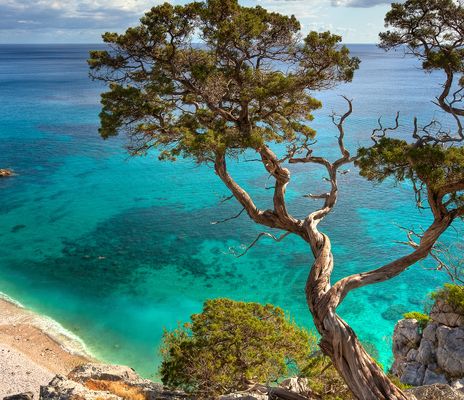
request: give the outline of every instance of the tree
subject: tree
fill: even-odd
[[[309,361],[309,357],[316,347],[316,338],[287,318],[281,309],[272,305],[238,302],[227,299],[207,300],[204,304],[202,313],[191,315],[191,322],[173,331],[164,331],[162,350],[163,361],[160,370],[163,383],[171,387],[180,388],[201,398],[214,398],[221,394],[247,389],[250,383],[269,383],[286,376],[290,371],[297,372],[302,370]]]
[[[367,353],[348,324],[337,315],[336,309],[349,292],[357,288],[391,279],[428,255],[439,237],[455,219],[464,215],[464,152],[460,146],[463,137],[458,104],[461,100],[462,85],[450,96],[454,76],[462,72],[462,6],[452,1],[409,0],[403,5],[394,4],[385,21],[393,30],[382,35],[382,44],[387,48],[405,45],[415,54],[424,59],[424,67],[445,70],[447,82],[437,104],[456,121],[457,133],[443,132],[436,122],[420,128],[417,119],[409,141],[386,137],[389,130],[381,126],[372,133],[373,145],[352,155],[345,145],[345,121],[352,113],[352,102],[347,98],[348,109],[342,116],[332,116],[338,132],[339,158],[333,162],[312,153],[315,133],[307,124],[312,120],[311,112],[321,105],[309,92],[332,87],[338,83],[351,80],[359,62],[341,45],[339,36],[312,32],[302,39],[296,18],[269,12],[260,7],[241,7],[236,0],[209,0],[182,6],[161,5],[153,8],[142,18],[139,26],[127,30],[124,34],[106,33],[103,37],[111,50],[92,52],[89,62],[94,77],[109,83],[110,91],[102,95],[101,135],[105,138],[125,131],[130,139],[129,150],[133,155],[144,154],[152,148],[159,148],[161,159],[175,159],[178,155],[214,165],[215,172],[253,221],[263,226],[283,231],[280,237],[264,231],[253,243],[265,236],[279,241],[291,234],[298,236],[307,243],[314,257],[306,285],[306,299],[317,329],[321,335],[320,348],[330,358],[357,399],[407,399],[402,391],[396,387]],[[349,276],[330,284],[334,263],[329,237],[318,229],[318,225],[335,207],[338,195],[337,174],[341,167],[355,161],[366,178],[375,182],[390,178],[413,181],[419,207],[426,198],[435,220],[425,232],[410,233],[408,243],[414,248],[411,253],[373,270]],[[285,192],[291,178],[289,167],[295,163],[321,165],[328,173],[328,192],[307,197],[323,200],[320,207],[302,219],[291,215],[285,202]],[[246,151],[254,151],[273,181],[273,209],[261,210],[251,196],[231,175],[227,167],[229,158],[239,158]],[[425,9],[433,16],[420,18]],[[201,47],[191,43],[201,37]]]

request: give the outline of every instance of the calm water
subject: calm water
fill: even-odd
[[[51,316],[84,340],[91,351],[106,361],[130,365],[146,376],[153,376],[159,361],[157,350],[163,327],[171,328],[200,310],[204,299],[222,296],[243,300],[274,303],[291,312],[298,322],[310,328],[312,324],[304,299],[304,283],[312,260],[307,246],[295,237],[278,244],[264,240],[239,260],[230,251],[251,242],[259,229],[244,216],[227,224],[213,225],[212,221],[230,216],[241,209],[233,201],[218,205],[227,192],[209,167],[199,167],[186,160],[173,164],[159,162],[154,155],[143,158],[127,159],[122,138],[103,141],[97,135],[100,85],[88,79],[86,59],[90,45],[1,46],[0,52],[0,167],[11,167],[19,174],[16,178],[0,180],[0,290],[39,312]],[[332,110],[342,110],[344,105],[339,95],[345,94],[354,99],[355,114],[346,128],[351,149],[366,142],[380,114],[390,120],[397,110],[403,111],[402,123],[406,131],[414,114],[426,119],[435,113],[430,101],[439,88],[439,76],[424,74],[414,60],[404,58],[401,53],[387,54],[373,46],[357,45],[351,49],[363,61],[353,83],[316,96],[323,100],[325,107],[318,113],[314,125],[319,131],[318,153],[334,155],[335,133],[328,117]],[[409,250],[394,243],[400,232],[395,224],[420,226],[430,220],[430,214],[415,209],[411,192],[407,185],[396,187],[390,183],[374,186],[366,182],[352,170],[340,179],[341,190],[339,206],[321,227],[331,236],[336,260],[335,278],[378,266]],[[373,353],[385,366],[391,362],[390,338],[395,321],[406,311],[420,308],[426,294],[442,282],[445,276],[416,267],[390,282],[356,291],[349,296],[340,308],[340,314],[350,322]],[[302,198],[303,194],[325,189],[324,170],[293,168],[293,181],[288,194],[291,211],[302,217],[317,204]],[[267,176],[259,164],[247,163],[231,167],[236,178],[253,193],[262,207],[268,206]]]

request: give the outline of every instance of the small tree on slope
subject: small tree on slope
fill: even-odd
[[[306,285],[306,299],[317,329],[321,335],[320,348],[328,355],[357,399],[407,399],[367,353],[350,327],[337,314],[336,309],[349,292],[357,288],[391,279],[418,261],[428,256],[438,238],[464,210],[461,193],[464,189],[464,152],[459,145],[463,138],[460,118],[464,113],[457,105],[461,101],[462,85],[451,93],[454,75],[462,72],[462,6],[452,1],[409,0],[403,5],[394,5],[386,20],[395,30],[382,36],[384,47],[405,44],[424,61],[424,68],[444,69],[448,80],[437,102],[443,110],[451,114],[457,125],[457,134],[432,129],[430,124],[421,129],[416,120],[410,141],[387,138],[388,130],[381,127],[373,131],[373,147],[360,149],[355,157],[345,146],[345,122],[352,112],[352,101],[348,100],[348,112],[333,120],[338,130],[339,158],[332,162],[313,153],[312,142],[315,132],[307,125],[312,119],[311,112],[321,105],[310,95],[311,91],[329,88],[340,82],[350,81],[359,61],[350,57],[347,49],[339,45],[341,38],[329,33],[311,33],[302,40],[298,21],[294,18],[271,13],[260,7],[241,7],[236,0],[211,0],[181,6],[165,4],[153,8],[142,18],[139,26],[127,30],[124,34],[106,33],[103,40],[112,48],[108,51],[93,51],[89,62],[94,77],[109,83],[110,91],[102,95],[101,134],[105,139],[123,130],[130,138],[129,149],[132,155],[144,154],[153,148],[161,149],[160,158],[175,159],[178,155],[214,165],[215,171],[252,220],[258,224],[283,231],[282,237],[266,234],[278,241],[290,234],[296,235],[306,242],[314,257]],[[426,199],[433,214],[433,223],[422,233],[410,234],[411,253],[370,271],[346,277],[332,285],[333,257],[329,238],[317,226],[335,207],[338,194],[337,173],[341,167],[356,161],[364,177],[379,181],[392,176],[399,180],[411,179],[415,186],[418,205]],[[312,197],[322,200],[322,206],[301,219],[289,214],[284,194],[291,178],[288,166],[296,163],[322,166],[328,171],[329,191]],[[238,157],[246,151],[254,151],[273,180],[273,209],[259,209],[250,194],[231,176],[226,164],[230,157]],[[271,148],[274,143],[285,144],[286,152],[278,156]],[[191,44],[197,38],[201,38],[203,46]]]

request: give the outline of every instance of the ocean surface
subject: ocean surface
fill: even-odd
[[[264,238],[241,259],[235,256],[263,230],[244,216],[224,224],[210,223],[236,214],[241,209],[233,200],[220,205],[220,200],[228,194],[211,167],[194,165],[189,159],[173,163],[158,161],[155,153],[143,158],[129,158],[125,151],[123,137],[103,141],[98,135],[99,94],[104,87],[88,78],[87,53],[99,45],[0,45],[0,168],[14,168],[18,176],[0,180],[0,290],[33,310],[52,318],[84,341],[89,351],[105,361],[130,365],[147,377],[155,377],[160,360],[158,351],[163,328],[172,328],[200,310],[205,299],[219,297],[274,304],[286,309],[299,324],[314,329],[305,301],[304,285],[312,259],[308,246],[296,237],[289,237],[279,244]],[[313,126],[319,131],[315,154],[336,157],[336,132],[328,117],[332,111],[344,111],[343,93],[354,100],[354,112],[346,127],[348,145],[352,150],[367,143],[380,115],[390,125],[397,110],[401,111],[401,136],[409,135],[413,115],[417,115],[422,123],[440,115],[431,101],[439,91],[441,74],[424,74],[418,62],[400,52],[386,53],[372,45],[352,45],[350,50],[363,61],[353,82],[314,96],[324,101],[324,108],[317,112]],[[352,166],[349,173],[340,177],[340,199],[335,211],[320,226],[331,237],[336,261],[334,279],[377,267],[410,250],[397,242],[405,237],[398,225],[424,227],[430,220],[430,211],[417,211],[409,184],[396,185],[391,181],[376,186],[361,178]],[[444,274],[426,269],[427,264],[420,264],[389,282],[358,290],[350,294],[339,309],[340,314],[351,324],[370,351],[387,368],[391,362],[391,337],[394,325],[404,312],[422,309],[428,293],[447,279]],[[296,166],[288,192],[289,208],[296,216],[303,217],[319,203],[301,197],[307,193],[325,190],[324,171],[313,166]],[[232,173],[256,198],[261,207],[270,206],[267,175],[259,163],[248,162],[231,166]]]

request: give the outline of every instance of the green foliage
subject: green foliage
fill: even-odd
[[[332,361],[328,357],[321,355],[311,357],[305,368],[301,373],[301,376],[308,377],[309,385],[314,395],[314,397],[323,400],[349,400],[354,398],[351,392],[333,365]]]
[[[414,319],[418,321],[419,325],[422,330],[426,327],[430,320],[430,316],[426,314],[420,312],[414,311],[406,313],[402,316],[406,319]]]
[[[406,390],[411,388],[414,386],[402,383],[398,377],[395,375],[390,373],[386,375],[388,376],[388,377],[395,386],[402,390]]]
[[[300,25],[294,16],[289,17],[268,11],[261,7],[243,7],[235,0],[209,0],[176,6],[166,3],[152,8],[140,21],[140,25],[128,29],[124,34],[106,33],[102,37],[109,46],[108,50],[91,51],[88,62],[93,77],[108,83],[110,91],[102,95],[102,105],[100,133],[105,139],[122,131],[128,134],[130,141],[129,148],[133,155],[144,154],[151,148],[161,149],[161,158],[174,159],[179,156],[191,157],[200,162],[210,161],[218,154],[236,155],[248,148],[256,149],[265,142],[284,142],[290,145],[307,141],[316,134],[307,124],[312,120],[312,112],[322,105],[307,92],[333,86],[339,82],[350,81],[359,63],[358,59],[349,57],[348,49],[340,45],[341,37],[327,33],[311,32],[304,40],[300,40]],[[202,37],[202,46],[191,42],[197,37]]]
[[[456,310],[464,314],[464,287],[460,285],[445,283],[444,287],[435,292],[431,295],[434,300],[440,299],[446,302],[456,308]]]
[[[459,2],[452,0],[407,0],[404,4],[394,3],[385,18],[385,25],[393,29],[380,34],[381,46],[387,49],[405,45],[417,56],[422,59],[424,70],[448,70],[454,72],[464,72],[464,52],[462,36],[462,22],[464,18],[464,9]]]
[[[448,189],[454,184],[460,185],[464,178],[464,147],[447,147],[431,145],[422,145],[408,144],[405,140],[383,137],[373,146],[369,148],[359,148],[358,153],[359,158],[355,163],[360,169],[360,174],[369,180],[381,182],[387,178],[391,177],[398,181],[411,180],[420,186],[420,182],[426,183],[428,188],[435,192],[439,193],[442,188],[446,187],[446,191],[451,193],[446,200],[450,200],[448,205],[462,206],[464,202],[464,197],[459,191],[453,192]]]
[[[165,331],[161,351],[163,359],[160,372],[163,383],[171,387],[181,388],[202,398],[211,398],[218,394],[244,389],[249,381],[260,382],[271,382],[288,375],[297,373],[305,364],[316,345],[316,338],[299,327],[285,316],[283,311],[278,307],[253,303],[238,302],[227,299],[206,300],[202,313],[191,316],[191,322],[172,331]]]

